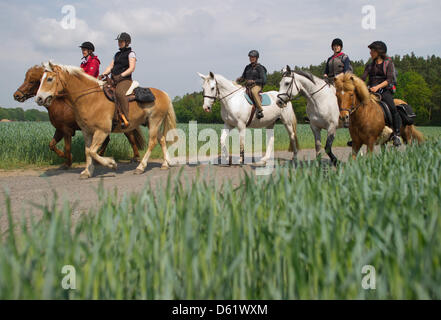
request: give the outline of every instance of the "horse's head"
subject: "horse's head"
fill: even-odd
[[[343,124],[345,128],[349,127],[350,116],[358,106],[366,101],[370,96],[366,86],[363,81],[354,75],[350,73],[345,73],[337,76],[334,83],[335,84],[336,92],[337,99],[340,111],[340,115],[339,119]]]
[[[35,100],[38,105],[43,105],[49,107],[51,103],[55,97],[61,94],[64,89],[63,82],[64,82],[63,73],[61,67],[48,62],[47,64],[44,64],[44,72],[40,82],[40,86],[37,93]]]
[[[35,66],[26,71],[25,79],[23,83],[17,90],[13,95],[14,99],[19,102],[23,102],[32,97],[36,95],[40,84],[40,80],[44,72],[44,68],[40,66]]]
[[[276,102],[279,107],[285,107],[287,103],[300,93],[298,85],[295,79],[295,74],[288,65],[282,71],[282,79],[280,85],[279,93],[277,96],[277,102]]]
[[[200,73],[197,74],[203,79],[203,83],[202,86],[204,99],[203,108],[206,112],[210,112],[215,101],[218,97],[218,89],[216,81],[215,76],[211,71],[208,76],[205,76]]]

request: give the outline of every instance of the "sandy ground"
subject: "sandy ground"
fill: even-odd
[[[169,170],[161,170],[161,160],[151,160],[144,174],[140,175],[132,174],[138,164],[120,162],[116,171],[99,166],[95,169],[94,177],[87,180],[80,180],[79,175],[85,165],[78,165],[69,170],[62,170],[57,167],[34,169],[0,171],[0,232],[4,232],[8,227],[6,212],[6,194],[9,194],[11,207],[14,220],[18,220],[23,212],[36,218],[41,217],[42,212],[39,206],[53,202],[55,189],[58,199],[58,203],[68,200],[74,207],[73,214],[75,218],[96,206],[98,198],[96,191],[101,180],[105,189],[112,191],[117,190],[119,196],[124,193],[139,192],[148,184],[159,190],[164,187],[169,173],[174,177],[183,169],[182,180],[194,179],[199,171],[201,177],[207,180],[214,179],[220,183],[228,179],[234,185],[238,185],[241,178],[245,172],[256,174],[257,167],[251,165],[237,166],[239,165],[227,166],[200,164],[196,165],[181,165],[173,167]],[[351,148],[333,148],[334,154],[342,161],[346,161],[351,153]],[[315,150],[300,150],[298,157],[299,161],[315,159]],[[276,152],[274,157],[282,162],[289,160],[291,154],[287,152]],[[321,160],[329,162],[327,155]]]

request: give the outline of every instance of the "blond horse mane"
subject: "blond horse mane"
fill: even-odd
[[[359,100],[364,104],[368,104],[369,102],[378,103],[379,100],[377,96],[369,92],[368,88],[365,82],[361,79],[355,75],[351,73],[345,73],[338,75],[335,79],[335,86],[337,91],[344,91],[355,92]]]
[[[101,86],[102,86],[106,83],[93,77],[84,72],[85,71],[81,68],[76,66],[66,65],[60,65],[50,62],[48,63],[43,63],[42,65],[45,69],[45,71],[54,72],[53,66],[54,67],[58,67],[63,71],[71,75],[76,76],[81,79],[83,78],[86,80],[92,81],[97,84]]]

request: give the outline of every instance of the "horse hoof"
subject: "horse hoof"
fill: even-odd
[[[71,166],[67,164],[64,164],[60,166],[59,169],[60,170],[66,170],[70,169]]]
[[[140,162],[140,159],[137,157],[135,157],[131,159],[130,162],[131,163],[136,163]]]
[[[80,180],[85,180],[89,178],[89,174],[87,173],[81,173],[80,176]]]
[[[161,170],[165,170],[163,171],[168,170],[169,170],[169,166],[164,164],[163,164],[160,169]]]
[[[144,173],[144,171],[140,169],[137,168],[133,173],[135,175],[140,175]]]

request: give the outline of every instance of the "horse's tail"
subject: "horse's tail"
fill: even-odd
[[[419,130],[418,131],[414,125],[411,125],[410,128],[410,132],[411,136],[410,138],[414,140],[415,139],[417,140],[419,144],[423,143],[425,141],[424,136]]]
[[[133,131],[136,147],[141,150],[146,148],[146,142],[145,137],[140,127],[139,126]]]
[[[168,96],[169,102],[169,104],[165,120],[164,121],[163,135],[166,137],[167,137],[167,133],[171,130],[176,128],[176,117],[173,105],[171,100]]]

